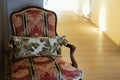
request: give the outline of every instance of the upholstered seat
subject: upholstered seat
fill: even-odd
[[[77,80],[82,79],[82,71],[78,70],[76,61],[75,61],[74,57],[73,53],[74,55],[75,46],[69,43],[68,40],[65,39],[65,36],[58,36],[57,31],[56,33],[57,18],[56,14],[54,12],[38,7],[34,6],[30,6],[17,11],[16,11],[11,14],[10,21],[12,26],[13,32],[13,33],[14,34],[10,35],[10,44],[12,49],[10,51],[6,51],[8,52],[9,64],[7,79],[14,80],[72,80],[76,79]],[[61,50],[62,45],[66,46],[66,47],[70,48],[70,52],[71,64],[63,60]]]

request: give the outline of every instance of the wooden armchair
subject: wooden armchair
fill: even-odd
[[[56,33],[57,18],[56,14],[54,12],[35,6],[29,6],[17,11],[13,12],[10,17],[11,20],[10,20],[12,27],[13,33],[14,34],[10,35],[10,40],[9,44],[10,48],[7,52],[9,62],[8,67],[8,72],[7,79],[10,80],[75,80],[81,80],[82,75],[82,71],[78,70],[77,67],[78,67],[76,62],[74,58],[74,52],[76,47],[68,42],[65,38],[65,36],[58,36],[57,31]],[[62,59],[61,50],[62,45],[66,46],[66,47],[70,48],[70,56],[72,64],[70,64]]]

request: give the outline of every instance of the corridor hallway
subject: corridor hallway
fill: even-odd
[[[97,27],[88,21],[88,20],[81,17],[77,15],[70,12],[64,12],[62,13],[57,13],[58,18],[57,29],[59,35],[65,35],[68,41],[76,46],[76,50],[74,55],[79,67],[83,72],[83,80],[120,80],[120,47],[119,47],[104,34],[103,32],[99,31]],[[69,61],[70,63],[69,53],[69,49],[64,47],[63,46],[62,51],[64,60]]]

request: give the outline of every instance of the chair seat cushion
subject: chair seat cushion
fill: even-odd
[[[71,65],[71,64],[67,62],[61,57],[54,57],[54,59],[60,68],[61,72],[62,72],[63,78],[65,80],[70,80],[77,79],[81,78],[82,72],[76,68]]]
[[[14,63],[11,67],[11,72],[9,73],[11,73],[9,77],[10,80],[63,80],[61,79],[66,80],[71,80],[81,78],[80,74],[81,74],[79,70],[73,67],[62,59],[61,57],[51,57],[53,58],[49,57],[36,57],[32,58],[29,58],[18,61]]]

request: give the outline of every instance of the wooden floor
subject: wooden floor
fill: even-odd
[[[75,53],[75,59],[77,60],[79,67],[83,72],[83,80],[120,80],[120,47],[119,47],[106,36],[103,32],[99,31],[97,27],[96,27],[91,23],[87,20],[79,16],[72,13],[66,12],[61,13],[63,14],[58,13],[58,25],[57,30],[59,35],[65,35],[68,41],[73,44],[77,47]],[[63,48],[62,53],[63,51],[63,57],[66,61],[70,62],[69,55],[69,49],[64,47]]]

